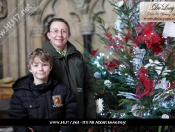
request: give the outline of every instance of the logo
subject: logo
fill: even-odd
[[[174,22],[175,20],[175,2],[141,2],[140,5],[140,21],[145,22]]]
[[[79,92],[82,92],[82,88],[77,88],[78,93]]]
[[[53,107],[59,107],[63,105],[62,102],[61,95],[54,95],[56,96],[52,96],[54,106],[53,104]]]

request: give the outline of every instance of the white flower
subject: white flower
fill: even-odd
[[[97,72],[95,72],[94,75],[95,78],[101,78],[101,73]]]
[[[141,117],[143,113],[144,112],[139,111],[145,108],[144,106],[139,105],[135,104],[134,106],[133,104],[131,111],[133,115],[133,116],[137,117]]]
[[[169,115],[165,114],[164,114],[160,117],[163,119],[169,119]]]
[[[160,83],[155,86],[155,89],[165,89],[170,87],[169,82],[170,81],[166,81],[166,78],[163,78],[160,82]]]
[[[105,80],[104,83],[109,89],[111,86],[111,82],[109,80]]]
[[[97,114],[101,113],[103,110],[103,106],[104,108],[103,103],[103,99],[100,98],[96,100],[96,110]]]

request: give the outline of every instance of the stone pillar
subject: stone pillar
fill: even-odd
[[[9,56],[8,51],[9,47],[8,49],[9,45],[8,44],[8,39],[5,38],[7,38],[7,34],[5,37],[4,35],[2,39],[0,39],[0,47],[2,50],[2,76],[5,77],[9,76],[10,74],[9,69],[10,65],[8,61],[9,61]],[[0,31],[4,30],[2,29],[4,28],[0,28]]]
[[[84,45],[85,49],[89,52],[91,52],[91,43],[92,35],[94,31],[94,24],[89,22],[90,23],[86,22],[82,22],[80,25],[80,31],[83,36],[84,41]]]
[[[2,27],[6,34],[6,37],[0,40],[4,41],[2,42],[3,64],[3,77],[13,77],[15,80],[22,76],[26,75],[26,68],[27,70],[26,63],[26,34],[25,30],[26,14],[22,14],[21,12],[24,8],[25,10],[25,4],[23,0],[13,0],[15,1],[8,2],[8,10],[9,14],[5,20],[4,19],[4,24]]]
[[[19,42],[17,37],[18,35],[18,23],[17,21],[13,21],[16,22],[10,25],[11,24],[9,24],[14,16],[15,16],[18,10],[18,8],[16,8],[18,4],[18,0],[13,0],[15,1],[8,2],[8,12],[12,13],[7,17],[5,21],[6,22],[5,26],[8,28],[5,28],[5,32],[6,31],[8,36],[5,41],[4,41],[2,45],[3,45],[3,76],[5,77],[10,76],[8,77],[12,77],[16,80],[19,76],[19,69],[20,71],[19,64],[20,66],[19,58],[19,54],[18,54],[20,49],[19,48]],[[21,6],[23,6],[22,4]]]
[[[17,37],[18,41],[17,39],[18,43],[18,56],[19,62],[18,67],[19,73],[19,77],[26,75],[28,73],[27,70],[27,52],[26,54],[27,48],[26,37],[27,31],[25,27],[27,18],[28,18],[27,11],[26,12],[23,16],[25,17],[21,17],[18,21],[18,29],[17,27],[18,35]],[[22,6],[18,6],[18,13],[22,11],[24,11],[24,9],[29,9],[25,7],[28,7],[23,0],[18,0],[18,4],[21,4],[19,3],[23,2],[23,6],[21,5]]]
[[[34,26],[31,33],[31,51],[32,51],[37,48],[42,48],[42,44],[43,32],[43,25],[37,25],[39,26]]]
[[[91,38],[94,31],[94,24],[90,22],[90,16],[89,18],[90,13],[88,12],[89,6],[89,2],[91,1],[87,0],[76,0],[76,6],[79,11],[81,15],[80,31],[83,36],[84,41],[84,45],[85,49],[89,52],[91,52]]]

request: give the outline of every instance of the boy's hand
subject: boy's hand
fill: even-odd
[[[87,131],[85,132],[92,132],[92,128],[87,128]]]
[[[28,128],[30,132],[34,132],[34,130],[32,128],[28,127]]]

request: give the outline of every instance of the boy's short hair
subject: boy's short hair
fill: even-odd
[[[52,57],[49,53],[44,50],[40,48],[35,49],[32,53],[31,51],[31,53],[28,57],[28,67],[30,68],[31,65],[34,61],[37,56],[42,62],[49,62],[51,67],[53,66],[53,61]]]

